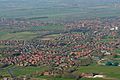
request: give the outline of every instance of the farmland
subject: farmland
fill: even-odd
[[[118,7],[114,5],[112,0],[108,1],[104,0],[103,1],[97,0],[92,0],[91,3],[86,2],[88,1],[81,0],[79,1],[75,0],[73,4],[73,2],[68,0],[64,1],[62,0],[52,1],[44,0],[46,1],[39,0],[35,2],[34,2],[31,0],[29,0],[29,3],[27,0],[23,0],[19,1],[13,0],[11,2],[8,0],[4,1],[1,1],[0,4],[1,4],[0,15],[1,17],[12,18],[25,18],[41,20],[46,21],[52,20],[56,21],[57,20],[61,20],[65,21],[66,20],[71,21],[84,18],[88,18],[103,17],[107,17],[120,16],[119,13],[120,12],[119,7],[119,1],[115,0],[114,4],[118,5]],[[5,9],[5,10],[2,8],[3,6]],[[85,4],[87,5],[82,5]],[[6,3],[7,1],[7,5]],[[12,3],[13,2],[15,3]],[[33,3],[35,4],[32,4]],[[44,4],[45,3],[47,4]],[[11,6],[12,5],[14,6]],[[11,8],[8,8],[9,7]]]
[[[35,36],[36,35],[38,34],[31,32],[18,32],[16,33],[6,33],[0,36],[0,40],[19,40],[17,39],[22,40],[26,40],[33,39]]]

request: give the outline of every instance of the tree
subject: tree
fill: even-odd
[[[106,64],[104,65],[108,66],[112,66],[112,62],[106,62]]]
[[[116,66],[120,65],[119,64],[118,62],[115,62],[111,65]]]

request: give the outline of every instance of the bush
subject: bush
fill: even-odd
[[[111,65],[116,66],[120,65],[119,64],[118,62],[115,62]]]
[[[77,70],[74,66],[73,68],[68,69],[67,71],[68,73],[72,73]]]
[[[60,74],[58,74],[53,76],[56,78],[61,78],[63,76]]]
[[[106,64],[104,65],[108,66],[112,66],[112,62],[106,62]]]
[[[76,76],[70,73],[65,72],[62,76],[62,77],[67,78],[71,78],[75,79]]]

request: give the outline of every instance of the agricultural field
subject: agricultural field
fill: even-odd
[[[60,35],[59,34],[60,32],[65,30],[65,29],[64,25],[60,24],[50,24],[46,26],[34,26],[25,28],[28,30],[26,31],[22,30],[22,31],[18,29],[17,30],[15,26],[13,29],[8,29],[4,28],[1,32],[0,30],[0,40],[28,40],[35,39],[35,38],[40,36],[44,36],[44,38],[47,37],[52,38],[56,36],[56,37]]]
[[[119,6],[119,2],[120,1],[116,0],[114,2],[114,4],[112,4],[113,2],[112,0],[107,1],[105,0],[99,1],[101,0],[93,0],[89,3],[86,1],[82,0],[78,1],[79,0],[74,0],[74,2],[71,0],[65,0],[67,1],[61,0],[56,0],[58,1],[52,0],[48,0],[42,1],[44,0],[38,0],[34,2],[33,0],[20,0],[22,1],[14,0],[11,1],[7,0],[3,1],[3,0],[0,3],[1,6],[0,11],[0,15],[1,17],[12,18],[27,18],[33,20],[41,20],[45,21],[54,20],[54,21],[59,20],[64,20],[62,21],[69,20],[71,21],[84,18],[105,17],[107,17],[120,16],[119,11],[120,13]],[[117,5],[118,5],[118,6],[114,6]],[[84,5],[85,4],[87,5]]]
[[[30,31],[31,30],[42,30],[45,31],[43,30],[51,31],[55,31],[53,32],[60,31],[61,31],[65,29],[64,26],[65,25],[57,24],[56,25],[52,24],[54,25],[41,26],[35,26],[31,27]]]
[[[0,40],[29,40],[34,38],[38,35],[36,33],[30,32],[18,32],[14,33],[5,33],[1,35],[0,36]]]

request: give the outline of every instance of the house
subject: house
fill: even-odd
[[[50,74],[50,72],[47,72],[47,71],[42,74],[45,76],[49,76]]]
[[[106,76],[102,75],[96,75],[92,78],[104,78]]]
[[[106,76],[96,73],[83,73],[79,76],[82,76],[84,78],[104,78]]]
[[[105,54],[103,55],[111,55],[111,53],[105,50],[100,51]]]
[[[93,78],[95,76],[91,73],[83,73],[79,76],[82,76],[84,78]]]

